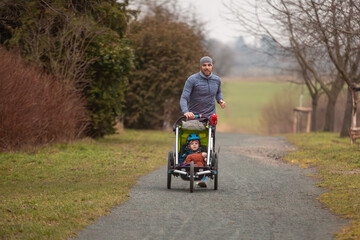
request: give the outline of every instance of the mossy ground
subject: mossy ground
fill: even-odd
[[[341,232],[336,235],[337,239],[360,239],[360,146],[357,144],[351,145],[348,138],[339,138],[339,133],[303,133],[301,134],[293,134],[287,136],[288,140],[298,147],[297,151],[288,154],[284,159],[289,162],[299,164],[303,167],[314,166],[317,170],[317,175],[313,176],[320,180],[318,185],[328,190],[328,191],[320,196],[319,200],[324,203],[331,211],[340,216],[351,220],[351,225],[344,228]]]

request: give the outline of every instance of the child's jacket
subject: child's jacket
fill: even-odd
[[[192,154],[191,154],[187,156],[185,162],[184,160],[184,164],[190,164],[192,160],[194,163],[194,165],[196,165],[200,167],[204,167],[204,156],[203,158],[202,153],[194,153]]]

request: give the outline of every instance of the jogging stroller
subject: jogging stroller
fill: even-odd
[[[219,149],[215,152],[215,130],[217,122],[217,117],[214,113],[210,119],[201,115],[195,115],[195,120],[187,120],[185,116],[179,118],[174,122],[173,128],[176,138],[174,150],[168,153],[167,189],[171,189],[172,176],[179,177],[179,176],[184,180],[190,182],[190,192],[193,192],[194,186],[194,182],[202,180],[204,177],[212,179],[214,183],[214,190],[218,190],[218,161]],[[195,134],[199,136],[201,144],[200,147],[202,152],[207,152],[207,157],[204,166],[196,166],[192,160],[190,164],[183,164],[180,159],[187,146],[187,139],[190,134]]]

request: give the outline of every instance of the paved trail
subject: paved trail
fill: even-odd
[[[316,187],[314,179],[304,176],[311,171],[298,168],[299,167],[284,163],[279,159],[286,151],[292,148],[282,137],[269,137],[224,133],[217,133],[217,141],[221,146],[219,166],[219,190],[213,191],[213,182],[209,180],[209,188],[205,189],[195,188],[193,194],[189,193],[189,183],[177,178],[173,178],[171,191],[166,189],[166,170],[165,166],[154,172],[141,178],[131,192],[131,197],[127,202],[115,208],[109,216],[102,217],[79,233],[78,239],[185,239],[318,239],[332,239],[334,233],[340,230],[345,221],[333,215],[314,199],[321,194],[322,190]]]

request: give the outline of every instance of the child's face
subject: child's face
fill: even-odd
[[[189,149],[193,151],[196,151],[199,147],[199,141],[198,140],[194,140],[190,142],[189,145]]]

